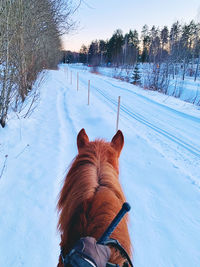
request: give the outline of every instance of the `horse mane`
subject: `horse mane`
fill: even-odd
[[[104,232],[119,210],[125,199],[118,177],[119,172],[118,167],[118,158],[115,151],[108,142],[99,139],[89,143],[81,150],[72,163],[63,185],[59,198],[58,205],[59,217],[58,228],[61,233],[61,247],[63,247],[65,253],[68,253],[79,239],[86,236],[93,236],[98,240]],[[112,238],[116,238],[122,244],[130,255],[130,241],[127,226],[127,217],[122,220],[112,235]],[[122,262],[119,256],[112,253],[111,259],[116,263]]]

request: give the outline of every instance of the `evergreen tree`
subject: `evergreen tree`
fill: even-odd
[[[157,63],[160,61],[160,36],[159,36],[160,34],[159,29],[154,26],[153,26],[151,30],[150,31],[150,37],[151,41],[149,53],[150,62]]]
[[[149,60],[149,48],[151,41],[149,32],[148,27],[147,25],[144,25],[142,29],[141,35],[143,47],[143,50],[141,56],[141,61],[144,62],[148,62]]]
[[[162,61],[166,59],[168,56],[168,51],[169,35],[169,31],[167,26],[164,26],[162,30],[161,31],[160,37],[161,39],[161,59]]]
[[[106,41],[102,40],[99,40],[99,50],[100,62],[101,66],[104,62],[105,64],[106,57],[107,45]]]
[[[81,47],[79,54],[79,62],[81,63],[85,63],[83,64],[87,63],[87,61],[88,57],[87,59],[88,51],[87,47],[83,44]]]
[[[96,39],[94,42],[93,40],[89,47],[88,54],[88,62],[93,65],[97,65],[99,64],[98,59],[98,42]]]
[[[137,63],[134,69],[133,73],[133,77],[131,78],[133,78],[133,82],[131,82],[135,85],[137,85],[141,84],[141,77],[139,67],[139,63]]]
[[[178,20],[177,22],[173,23],[173,24],[170,31],[170,37],[169,35],[170,41],[170,53],[173,60],[175,63],[178,60],[179,56],[180,40],[181,26]]]
[[[122,48],[124,41],[124,39],[122,31],[123,30],[117,29],[114,33],[110,40],[109,39],[108,46],[108,53],[109,61],[118,65],[118,64],[122,63]]]
[[[139,40],[138,33],[135,29],[134,31],[130,30],[128,34],[125,35],[124,39],[123,52],[123,56],[124,58],[123,63],[129,65],[134,65],[137,61],[138,56],[139,52]]]

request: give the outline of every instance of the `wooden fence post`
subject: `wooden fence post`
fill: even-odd
[[[90,80],[88,80],[88,106],[90,102]]]
[[[120,95],[118,98],[118,105],[117,116],[116,129],[116,133],[118,130],[119,122],[119,118],[120,104],[120,97],[121,99]]]
[[[77,72],[77,92],[79,89],[79,72]]]

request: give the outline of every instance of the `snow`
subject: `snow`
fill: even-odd
[[[185,76],[185,80],[182,80],[181,70],[179,70],[180,74],[177,74],[173,79],[171,74],[170,79],[169,86],[167,90],[166,95],[175,97],[193,104],[200,105],[200,80],[198,77],[196,81],[194,81],[194,77]],[[130,66],[126,67],[117,67],[119,68],[111,67],[98,67],[98,72],[103,75],[113,78],[124,80],[130,82],[132,82],[133,78],[132,77],[134,68]],[[139,65],[141,78],[141,81],[144,88],[146,83],[148,84],[148,81],[145,82],[145,77],[147,77],[149,72],[148,67],[149,69],[149,64],[144,63]],[[78,68],[82,70],[88,70],[92,68],[90,68],[82,64],[79,63],[71,65],[77,69]],[[156,91],[156,96],[158,95]],[[180,65],[179,68],[181,69]]]
[[[61,65],[59,71],[47,71],[45,82],[41,85],[41,100],[31,117],[26,119],[14,117],[10,119],[6,128],[0,131],[0,175],[5,161],[5,167],[0,182],[0,252],[0,267],[43,266],[56,266],[59,253],[59,235],[56,229],[57,219],[56,207],[57,197],[63,181],[67,168],[77,153],[76,142],[76,135],[84,127],[91,141],[98,137],[111,140],[116,130],[117,104],[118,96],[121,95],[121,103],[119,127],[123,132],[125,137],[125,145],[120,158],[120,180],[128,201],[132,207],[130,214],[130,231],[134,252],[134,266],[147,267],[151,266],[162,267],[187,267],[200,266],[200,219],[199,215],[200,205],[200,170],[199,166],[200,156],[200,111],[198,107],[175,98],[146,90],[106,76],[92,74],[79,66],[73,66]],[[87,93],[88,79],[91,83],[90,106],[87,105]],[[76,82],[77,72],[79,72],[79,91]],[[72,71],[72,85],[69,79]],[[8,155],[6,163],[4,155]]]

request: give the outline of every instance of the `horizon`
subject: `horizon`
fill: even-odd
[[[74,20],[80,25],[75,30],[62,37],[62,50],[69,50],[73,52],[79,52],[82,45],[89,46],[92,41],[101,39],[105,40],[110,39],[112,35],[117,29],[121,29],[124,34],[129,32],[129,30],[137,30],[140,36],[142,28],[146,23],[150,29],[154,25],[160,28],[167,25],[169,29],[172,24],[178,20],[180,23],[189,23],[191,20],[200,21],[200,5],[199,0],[191,0],[189,4],[187,0],[169,0],[161,3],[159,0],[151,0],[151,2],[147,0],[141,0],[139,3],[131,0],[126,0],[126,5],[120,0],[109,0],[109,2],[105,0],[96,0],[94,4],[91,0],[82,0],[81,5],[74,16]],[[120,16],[120,22],[118,19]],[[131,11],[134,10],[134,13]]]

